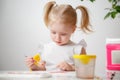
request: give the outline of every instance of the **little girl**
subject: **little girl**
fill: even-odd
[[[81,10],[82,18],[81,17],[81,22],[80,26],[78,26],[83,32],[90,31],[91,31],[88,26],[90,25],[88,12],[84,6],[79,6],[75,9],[70,5],[65,4],[59,5],[58,5],[53,1],[47,3],[44,8],[44,21],[46,25],[50,31],[50,35],[52,40],[52,42],[45,45],[44,44],[44,49],[42,54],[41,55],[42,60],[39,65],[35,65],[32,57],[27,57],[26,62],[29,68],[31,68],[33,71],[38,70],[58,70],[69,71],[73,71],[75,70],[73,56],[75,54],[74,52],[74,48],[79,47],[79,54],[86,54],[85,48],[83,44],[82,46],[80,41],[80,44],[76,44],[70,40],[71,35],[73,34],[77,26],[76,27],[77,19],[77,15],[76,11],[77,9]]]

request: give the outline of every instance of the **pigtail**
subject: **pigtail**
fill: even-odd
[[[46,26],[48,26],[49,21],[48,18],[49,14],[51,10],[55,3],[56,5],[56,2],[54,1],[50,2],[49,2],[45,5],[44,10],[44,21]]]
[[[89,15],[87,9],[83,6],[79,6],[75,8],[77,9],[75,10],[80,9],[82,13],[80,14],[82,14],[80,27],[84,32],[89,31],[90,33],[91,30],[89,28],[90,23],[89,19]]]

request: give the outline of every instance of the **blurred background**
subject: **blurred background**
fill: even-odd
[[[7,70],[29,70],[26,66],[24,60],[25,60],[25,56],[32,56],[36,53],[37,53],[39,49],[39,45],[47,43],[51,41],[49,34],[49,31],[44,24],[43,19],[43,8],[46,2],[51,1],[49,0],[0,0],[0,71]],[[107,12],[105,9],[111,7],[110,3],[106,0],[97,0],[93,3],[88,0],[86,0],[82,2],[79,0],[54,0],[58,3],[56,4],[69,4],[73,6],[74,8],[79,5],[82,5],[87,7],[90,15],[90,19],[92,26],[93,32],[89,34],[84,34],[84,33],[80,31],[76,31],[75,34],[72,35],[75,37],[71,38],[76,41],[78,41],[83,38],[86,40],[88,46],[87,47],[87,53],[90,54],[95,54],[97,55],[96,66],[96,71],[95,69],[96,74],[101,75],[105,74],[106,70],[106,46],[105,44],[106,38],[120,38],[120,19],[119,15],[116,19],[109,18],[105,20],[104,21],[104,16],[105,16]]]

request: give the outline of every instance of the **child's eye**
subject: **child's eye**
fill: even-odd
[[[51,32],[52,34],[56,34],[56,32]]]
[[[66,33],[62,33],[64,34],[60,34],[63,36],[68,35]]]

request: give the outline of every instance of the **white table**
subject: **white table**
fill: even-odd
[[[83,79],[77,78],[76,75],[75,71],[69,72],[64,72],[66,71],[62,72],[57,72],[53,71],[53,72],[39,71],[0,71],[0,80],[83,80]],[[101,80],[103,79],[99,79],[97,78],[94,80]],[[92,80],[94,79],[90,79],[88,80]],[[87,80],[89,79],[84,79],[86,80]]]

